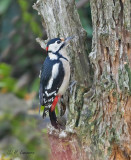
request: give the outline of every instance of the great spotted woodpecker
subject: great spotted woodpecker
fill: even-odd
[[[58,128],[58,124],[55,112],[55,107],[57,103],[60,98],[64,93],[68,87],[70,76],[70,62],[69,57],[66,52],[65,47],[72,38],[73,40],[73,37],[69,37],[65,39],[57,38],[51,39],[47,44],[46,50],[48,54],[48,55],[45,60],[42,67],[41,72],[40,87],[39,92],[40,104],[45,107],[43,114],[43,118],[45,117],[47,112],[49,111],[49,115],[51,123],[55,128]]]

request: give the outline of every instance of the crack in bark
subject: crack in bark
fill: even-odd
[[[116,26],[117,26],[117,22],[116,22],[114,14],[114,10],[113,9],[112,16],[112,17],[114,21]]]
[[[121,8],[120,12],[119,21],[121,22],[121,26],[123,26],[123,7],[124,9],[122,0],[119,0],[119,1]]]
[[[115,7],[115,0],[113,0],[113,3]]]

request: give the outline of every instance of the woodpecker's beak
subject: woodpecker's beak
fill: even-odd
[[[70,41],[71,40],[75,37],[73,35],[72,37],[68,37],[65,39],[63,39],[65,45],[67,45]]]
[[[70,37],[67,37],[65,40],[66,45],[68,42],[74,38],[74,36]]]

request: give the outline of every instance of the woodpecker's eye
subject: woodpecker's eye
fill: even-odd
[[[58,39],[57,44],[60,44],[62,42],[59,40]]]

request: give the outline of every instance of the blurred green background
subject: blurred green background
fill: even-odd
[[[35,10],[33,10],[32,6],[37,0],[0,0],[0,142],[4,142],[0,146],[0,160],[2,159],[3,151],[8,146],[7,150],[12,149],[13,151],[17,149],[15,148],[21,144],[26,151],[32,151],[36,150],[38,154],[34,154],[35,159],[43,159],[43,155],[46,160],[49,152],[46,141],[45,140],[41,141],[40,140],[42,128],[39,132],[37,123],[39,123],[39,117],[34,117],[34,115],[38,115],[38,109],[39,101],[38,103],[39,80],[39,72],[42,64],[46,55],[44,50],[37,44],[35,38],[39,37],[45,40],[47,39],[46,33],[41,23],[41,18]],[[88,40],[89,52],[91,51],[92,29],[91,17],[90,6],[89,1],[85,1],[85,3],[81,5],[81,1],[77,0],[76,2],[81,21],[84,28],[87,32]],[[17,145],[13,148],[9,145],[5,145],[8,138],[11,139],[11,144]],[[7,160],[14,155],[8,153],[9,157],[4,153]],[[43,146],[46,152],[41,153],[40,151]],[[26,159],[28,158],[24,156],[20,158]],[[45,132],[47,131],[44,129],[43,130]],[[15,111],[18,110],[18,112]],[[18,141],[18,143],[15,142]]]

